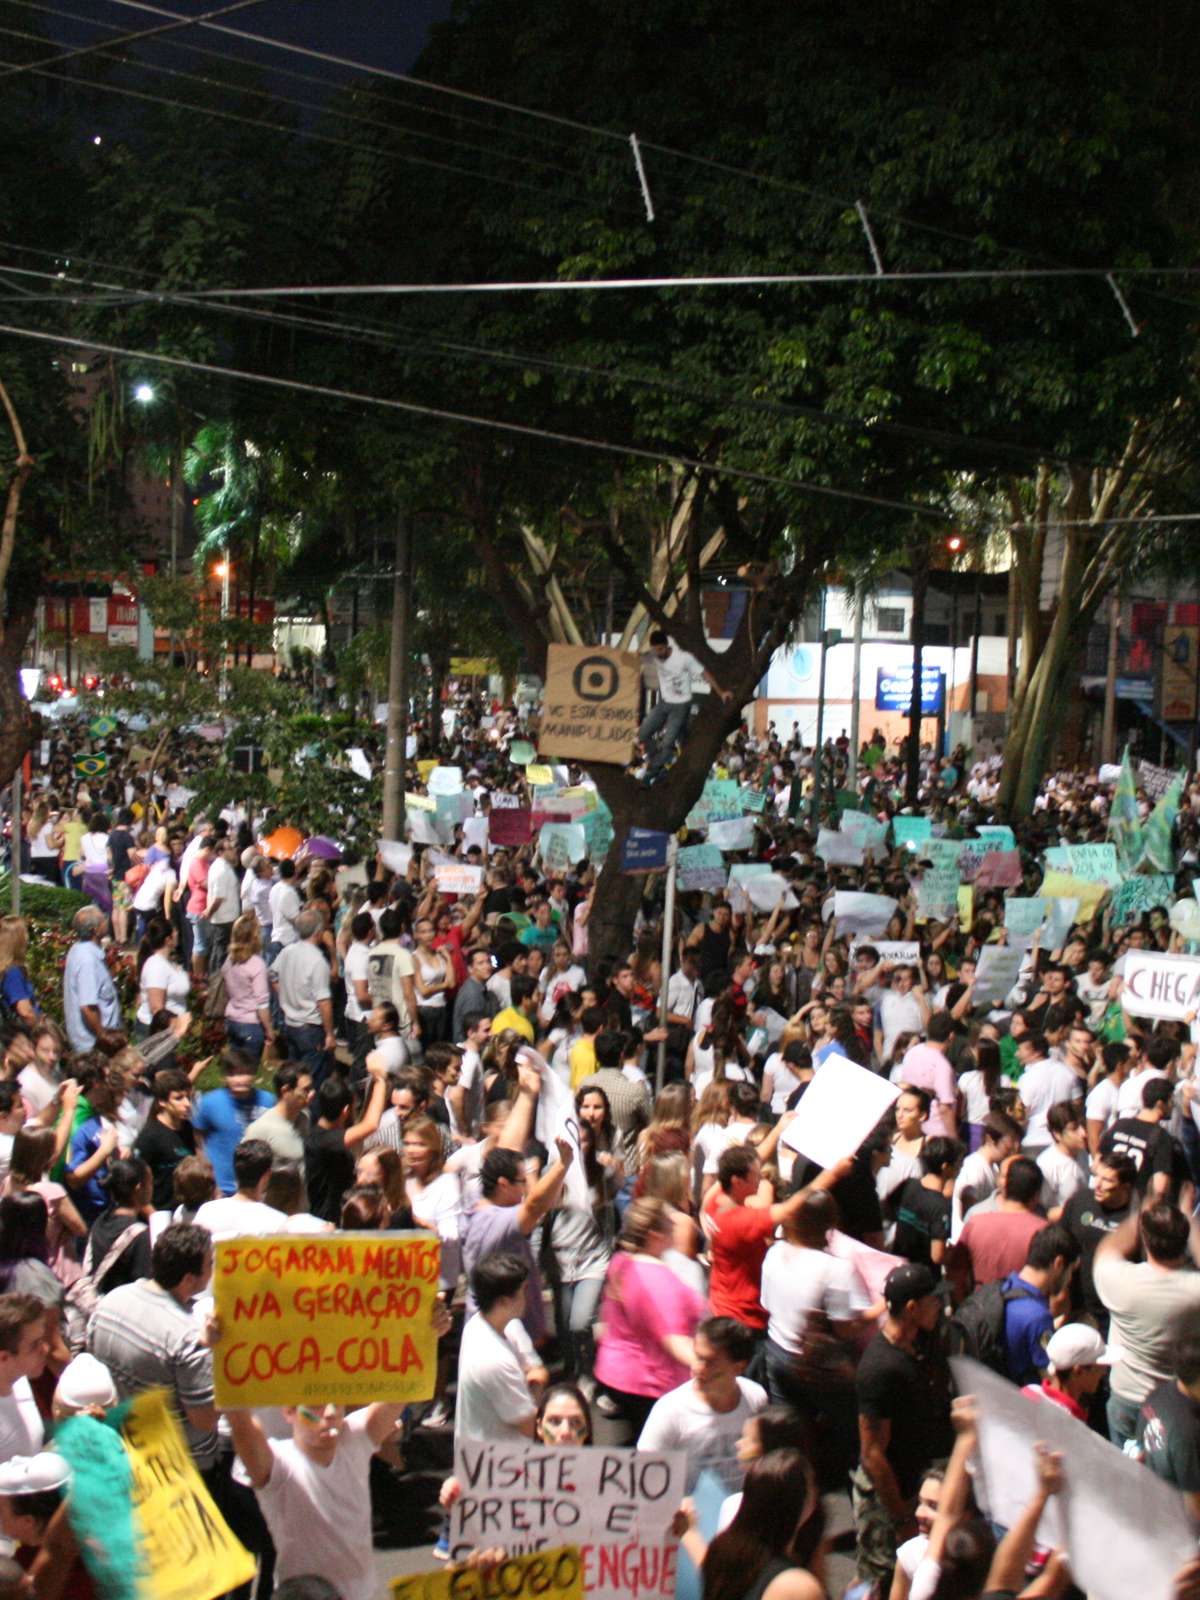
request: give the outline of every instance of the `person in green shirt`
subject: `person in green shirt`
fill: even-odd
[[[543,900],[535,905],[533,923],[522,930],[518,936],[518,942],[527,948],[551,951],[560,936],[558,928],[553,919],[549,903]]]

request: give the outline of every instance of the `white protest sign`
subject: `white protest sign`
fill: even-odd
[[[814,852],[828,865],[844,865],[861,866],[864,860],[864,848],[857,833],[820,828]]]
[[[503,791],[492,791],[490,798],[491,808],[496,809],[520,809],[522,803],[519,795]]]
[[[980,952],[977,962],[975,987],[972,998],[974,1004],[999,1005],[1016,984],[1025,953],[1019,946],[987,944]]]
[[[449,795],[458,794],[463,786],[461,767],[435,766],[429,774],[426,787],[431,795]]]
[[[1117,862],[1115,845],[1111,843],[1090,843],[1082,845],[1069,845],[1065,847],[1067,859],[1067,870],[1085,881],[1102,882],[1113,888],[1119,887],[1123,880]]]
[[[406,844],[380,839],[377,843],[378,854],[385,868],[400,875],[407,873],[412,857],[412,847]]]
[[[569,1142],[574,1154],[564,1182],[564,1193],[569,1204],[586,1208],[591,1205],[584,1168],[576,1108],[571,1089],[549,1066],[543,1057],[531,1047],[523,1045],[518,1054],[518,1061],[526,1061],[537,1068],[541,1081],[535,1117],[534,1135],[553,1156],[555,1140],[561,1138]]]
[[[369,781],[372,776],[372,769],[370,763],[362,749],[356,747],[346,750],[347,758],[354,773],[365,781]]]
[[[841,1056],[829,1055],[816,1073],[798,1104],[796,1115],[781,1135],[782,1143],[825,1168],[854,1153],[901,1093],[897,1086]]]
[[[548,1447],[518,1442],[485,1442],[464,1438],[456,1441],[455,1474],[462,1491],[451,1512],[450,1553],[454,1561],[490,1540],[511,1556],[567,1545],[579,1548],[584,1591],[590,1600],[672,1600],[677,1590],[678,1541],[671,1531],[673,1517],[687,1488],[686,1458],[683,1452],[662,1453],[629,1449]]]
[[[486,817],[472,817],[464,819],[462,827],[463,839],[464,848],[478,847],[482,850],[486,849],[488,841],[488,821]]]
[[[858,892],[838,891],[833,898],[832,906],[839,936],[861,934],[872,936],[883,933],[897,908],[896,900],[888,896]],[[828,915],[823,907],[823,915]]]
[[[877,952],[881,962],[897,966],[909,966],[918,965],[920,960],[920,941],[886,941],[857,938],[851,943],[850,952],[851,960],[860,948],[866,945]]]
[[[728,881],[730,885],[743,883],[753,877],[762,877],[772,875],[772,868],[769,862],[753,862],[751,863],[735,863],[729,868]]]
[[[433,814],[423,810],[414,810],[406,808],[408,830],[413,843],[425,845],[436,845],[442,843],[442,837],[439,831]]]
[[[961,880],[958,865],[932,866],[925,868],[917,887],[918,915],[927,920],[946,921],[958,913],[958,892]]]
[[[435,879],[440,893],[462,896],[469,896],[477,894],[482,884],[482,867],[457,863],[447,865],[439,865],[435,867]]]
[[[753,817],[748,815],[713,822],[708,825],[707,836],[709,843],[715,845],[724,852],[748,849],[753,849],[755,844],[755,825]]]
[[[1098,780],[1103,785],[1114,784],[1119,780],[1122,766],[1118,763],[1109,763],[1100,765],[1098,772]]]
[[[1200,959],[1165,955],[1157,952],[1129,950],[1125,957],[1121,1006],[1129,1015],[1164,1020],[1181,1020],[1191,1011],[1200,1009]]]
[[[845,810],[841,817],[841,832],[852,839],[865,850],[877,850],[886,853],[885,842],[889,824],[880,821],[867,813],[853,810]]]
[[[1194,1535],[1181,1494],[1142,1465],[1130,1459],[1058,1405],[1025,1397],[1016,1387],[977,1362],[952,1357],[951,1365],[959,1392],[974,1395],[979,1409],[979,1450],[974,1484],[976,1496],[990,1520],[1011,1528],[1032,1500],[1036,1489],[1035,1444],[1042,1443],[1065,1457],[1065,1488],[1049,1500],[1037,1529],[1038,1545],[1067,1550],[1073,1583],[1095,1600],[1170,1600],[1177,1571],[1195,1555]]]
[[[797,903],[785,879],[778,874],[770,874],[753,876],[743,881],[741,885],[753,906],[760,911],[772,911],[782,903],[785,909],[794,909]]]
[[[1072,926],[1078,917],[1081,901],[1076,897],[1056,897],[1049,899],[1046,915],[1045,948],[1052,951],[1062,947]]]

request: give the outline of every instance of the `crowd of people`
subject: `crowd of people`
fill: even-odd
[[[513,743],[536,739],[536,715],[463,695],[450,728],[415,739],[408,788],[420,794],[435,764],[458,771],[465,804],[442,842],[358,863],[270,847],[278,817],[191,814],[180,794],[203,751],[181,738],[160,776],[135,769],[117,732],[102,779],[69,776],[83,733],[62,724],[40,783],[35,772],[20,829],[29,875],[88,888],[59,981],[34,977],[30,927],[18,916],[0,922],[0,1525],[18,1566],[0,1569],[0,1595],[91,1596],[93,1579],[69,1540],[69,1474],[52,1447],[56,1423],[160,1386],[169,1392],[195,1465],[227,1522],[258,1562],[257,1595],[375,1597],[368,1467],[377,1454],[399,1475],[414,1433],[582,1447],[599,1422],[637,1449],[683,1452],[687,1494],[677,1524],[709,1600],[805,1600],[826,1594],[823,1495],[850,1495],[860,1598],[1071,1594],[1070,1552],[1037,1546],[1040,1511],[1071,1477],[1071,1463],[1039,1457],[1036,1502],[1016,1525],[998,1529],[974,1498],[975,1407],[954,1397],[949,1354],[969,1354],[1041,1405],[1060,1407],[1173,1488],[1200,1520],[1200,1100],[1194,1015],[1154,1023],[1125,1010],[1122,972],[1132,951],[1183,952],[1169,904],[1121,921],[1111,894],[1063,927],[1010,938],[1005,906],[1038,890],[1046,849],[1106,840],[1115,786],[1092,770],[1055,773],[1014,835],[1021,882],[977,890],[950,915],[921,914],[925,850],[879,841],[858,864],[826,864],[808,803],[818,781],[822,828],[836,829],[840,791],[880,823],[918,814],[949,840],[990,823],[999,756],[922,753],[919,805],[903,808],[903,753],[874,736],[851,763],[844,738],[820,752],[739,729],[713,774],[752,795],[753,843],[730,858],[785,878],[788,892],[762,911],[739,887],[681,892],[664,942],[660,877],[649,876],[627,949],[601,963],[588,954],[599,861],[547,868],[538,844],[496,846],[488,822],[505,809],[539,809]],[[228,1237],[416,1228],[441,1241],[438,1389],[423,1404],[216,1411],[210,1283],[214,1245]],[[892,1084],[889,1109],[845,1158],[819,1166],[793,1140],[810,1085],[844,1063]],[[1179,901],[1200,858],[1200,784],[1182,787],[1169,832]],[[645,778],[665,782],[686,718],[668,698],[643,726]],[[998,943],[1022,951],[1014,981],[999,995],[980,988],[980,957]],[[840,925],[838,895],[887,897],[893,909],[873,932]],[[706,1477],[725,1493],[718,1528],[703,1529],[690,1493]],[[477,892],[445,893],[436,870],[445,861],[481,869]],[[200,1024],[225,1030],[215,1060],[194,1050]],[[595,793],[585,770],[556,770],[556,788]],[[132,951],[136,992],[122,999],[118,969]],[[1200,1593],[1190,1568],[1176,1592]]]

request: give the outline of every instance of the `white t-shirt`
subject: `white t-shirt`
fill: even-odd
[[[406,1180],[407,1197],[417,1223],[436,1232],[441,1243],[440,1266],[440,1280],[443,1286],[453,1289],[458,1280],[461,1258],[459,1240],[462,1209],[461,1187],[455,1175],[444,1170],[418,1192],[417,1180],[411,1177]]]
[[[650,1412],[636,1446],[643,1451],[683,1450],[687,1456],[686,1494],[692,1493],[701,1471],[711,1470],[725,1485],[728,1494],[741,1488],[745,1469],[737,1458],[736,1447],[745,1420],[765,1408],[768,1394],[761,1386],[743,1377],[736,1378],[740,1399],[730,1412],[715,1412],[690,1381],[660,1397]]]
[[[281,879],[272,886],[268,901],[273,942],[285,946],[295,943],[299,937],[294,921],[301,911],[299,895],[289,880]]]
[[[665,703],[674,705],[691,701],[693,694],[693,680],[702,675],[702,666],[693,655],[673,644],[666,659],[654,658],[657,670],[660,696]]]
[[[955,1243],[964,1224],[963,1197],[968,1190],[973,1191],[973,1205],[995,1193],[998,1180],[998,1169],[991,1164],[981,1148],[965,1157],[955,1182],[952,1196],[950,1241]]]
[[[794,1355],[802,1354],[804,1330],[811,1312],[820,1311],[832,1322],[848,1322],[872,1305],[860,1276],[851,1263],[814,1248],[808,1248],[780,1240],[770,1247],[763,1262],[760,1299],[769,1316],[768,1337],[777,1345]]]
[[[479,1124],[484,1107],[484,1082],[481,1056],[477,1050],[465,1049],[461,1059],[459,1079],[457,1087],[464,1092],[467,1127],[460,1126],[451,1096],[445,1097],[452,1133],[464,1137],[472,1137]]]
[[[221,856],[212,861],[206,883],[206,917],[215,924],[232,926],[241,910],[240,890],[236,874],[230,863]]]
[[[27,1377],[15,1380],[11,1395],[0,1397],[0,1462],[7,1462],[15,1456],[31,1456],[41,1451],[44,1438],[44,1426]]]
[[[958,1081],[958,1086],[966,1101],[966,1122],[981,1125],[989,1114],[989,1100],[984,1073],[976,1068],[962,1074]]]
[[[346,994],[345,1015],[347,1019],[357,1023],[365,1020],[366,1012],[357,998],[355,987],[355,981],[369,983],[369,945],[355,940],[350,945],[345,956],[343,966]]]
[[[1116,1118],[1134,1117],[1142,1108],[1142,1092],[1145,1084],[1157,1078],[1166,1078],[1167,1074],[1159,1068],[1145,1067],[1131,1074],[1118,1089]]]
[[[781,1052],[777,1051],[769,1056],[764,1065],[764,1078],[769,1075],[772,1083],[772,1093],[770,1103],[771,1113],[776,1117],[780,1116],[786,1111],[788,1099],[800,1085],[802,1081],[785,1061]]]
[[[205,1202],[198,1210],[193,1220],[196,1225],[203,1227],[217,1240],[245,1236],[265,1236],[285,1232],[288,1219],[284,1213],[261,1202],[240,1200],[232,1196]]]
[[[142,883],[133,896],[133,908],[139,912],[148,913],[161,910],[163,899],[167,889],[175,887],[179,881],[170,861],[157,861],[151,867]]]
[[[88,832],[81,837],[80,844],[81,860],[90,865],[107,865],[107,854],[108,836],[106,832],[98,833]]]
[[[308,1574],[320,1576],[332,1584],[342,1600],[374,1600],[376,1592],[369,1486],[369,1463],[375,1447],[367,1431],[368,1407],[349,1414],[333,1460],[326,1466],[317,1465],[291,1440],[268,1440],[274,1460],[268,1485],[255,1491],[276,1548],[276,1582]]]
[[[1037,1157],[1037,1164],[1043,1175],[1043,1185],[1041,1193],[1041,1204],[1045,1210],[1063,1206],[1079,1188],[1087,1188],[1089,1179],[1089,1173],[1085,1158],[1081,1155],[1071,1156],[1052,1144]]]
[[[456,1436],[488,1441],[515,1440],[525,1442],[527,1437],[517,1425],[532,1416],[535,1409],[519,1354],[508,1338],[497,1333],[481,1314],[476,1313],[465,1324],[459,1352],[459,1379],[455,1425]]]
[[[1073,1071],[1061,1063],[1050,1059],[1043,1059],[1029,1065],[1018,1082],[1018,1094],[1028,1113],[1023,1148],[1027,1151],[1044,1147],[1052,1143],[1046,1120],[1047,1114],[1053,1105],[1078,1098],[1080,1083]]]
[[[173,1016],[186,1012],[190,990],[190,978],[187,972],[159,951],[149,957],[143,965],[140,978],[137,1021],[148,1028],[152,1019],[148,995],[152,989],[165,991],[165,1007]]]
[[[18,1085],[31,1117],[35,1116],[51,1103],[57,1092],[57,1085],[48,1080],[34,1064],[30,1063],[25,1066],[18,1075]]]
[[[1090,1121],[1098,1121],[1102,1123],[1101,1138],[1117,1118],[1117,1110],[1119,1089],[1109,1076],[1098,1082],[1088,1094],[1085,1105],[1085,1120]]]
[[[881,1056],[884,1060],[891,1055],[896,1039],[904,1032],[919,1034],[924,1030],[924,1014],[915,990],[910,990],[906,993],[889,989],[882,994],[877,1009],[878,1023],[882,1036],[882,1049]]]

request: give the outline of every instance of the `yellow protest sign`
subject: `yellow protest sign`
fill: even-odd
[[[427,782],[430,774],[439,764],[437,758],[431,759],[421,759],[416,762],[417,769],[420,775],[422,782]]]
[[[488,1573],[467,1567],[454,1567],[396,1578],[391,1581],[391,1600],[496,1600],[584,1600],[583,1565],[579,1549],[570,1545],[510,1557]]]
[[[560,792],[559,800],[571,802],[579,801],[583,802],[585,811],[589,812],[597,809],[597,796],[596,791],[583,785],[567,787]]]
[[[455,656],[450,658],[450,671],[455,676],[486,676],[499,671],[498,663],[490,658],[482,657],[467,657]]]
[[[257,1565],[225,1523],[195,1467],[182,1430],[167,1405],[165,1390],[150,1390],[133,1397],[120,1430],[132,1470],[132,1493],[145,1567],[144,1592],[155,1600],[212,1600],[253,1579]]]
[[[405,792],[405,809],[431,812],[435,812],[437,808],[436,800],[432,797],[411,792]]]
[[[238,1408],[332,1402],[354,1407],[378,1401],[409,1402],[433,1397],[438,1347],[431,1323],[439,1280],[440,1247],[434,1234],[381,1232],[308,1237],[299,1235],[223,1240],[216,1247],[213,1287],[221,1334],[213,1355],[217,1406]]]
[[[961,931],[965,933],[970,933],[973,920],[973,910],[974,890],[972,884],[959,885],[957,893],[957,913]]]
[[[579,760],[625,765],[632,759],[639,721],[638,712],[641,684],[641,663],[636,655],[605,648],[552,644],[548,646],[544,701],[538,739],[539,752]]]
[[[526,767],[526,781],[533,786],[552,786],[554,781],[553,770],[547,765],[531,764]]]
[[[1083,880],[1067,872],[1052,869],[1046,872],[1038,892],[1041,897],[1064,899],[1075,898],[1079,900],[1077,922],[1088,922],[1092,920],[1097,908],[1109,892],[1108,886],[1103,883]]]

